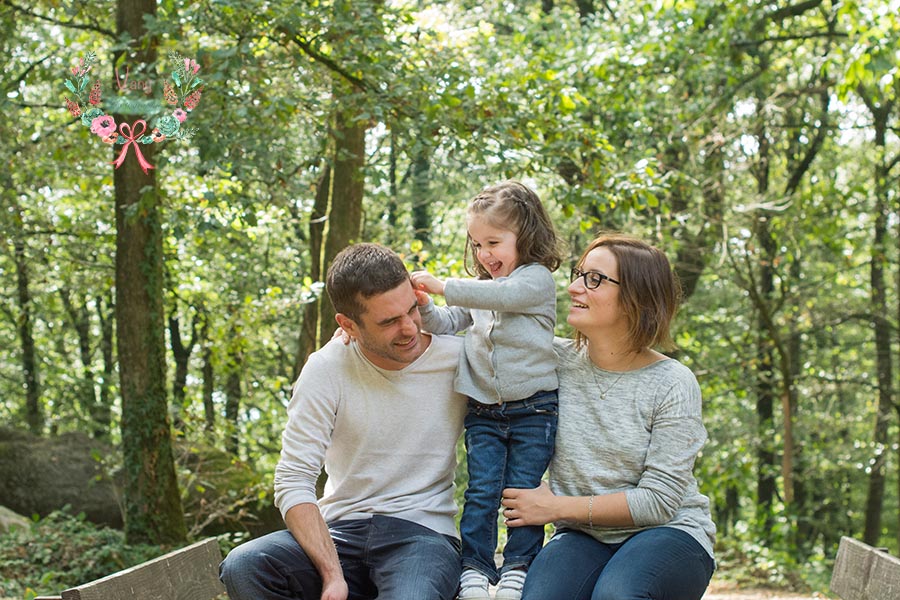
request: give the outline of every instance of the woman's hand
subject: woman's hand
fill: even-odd
[[[510,527],[543,525],[557,520],[555,509],[555,504],[558,499],[549,488],[546,482],[541,482],[539,487],[531,489],[524,489],[508,488],[503,490],[501,503],[504,509],[505,524]]]
[[[428,272],[426,271],[416,271],[410,274],[414,289],[424,291],[433,294],[444,295],[444,282],[438,279]]]

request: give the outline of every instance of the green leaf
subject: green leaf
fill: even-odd
[[[66,79],[65,81],[65,85],[71,92],[76,93],[77,93],[77,91],[74,85],[70,80]]]

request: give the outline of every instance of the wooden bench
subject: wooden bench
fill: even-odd
[[[218,579],[218,567],[222,557],[216,539],[210,538],[92,582],[63,591],[60,596],[42,596],[34,600],[211,600],[227,598],[224,587]],[[900,559],[849,537],[842,536],[832,575],[830,589],[844,600],[900,600]]]
[[[844,600],[900,600],[900,558],[892,556],[883,551],[848,537],[842,537],[840,542],[831,580],[831,590]]]
[[[61,596],[43,596],[34,600],[213,600],[219,598],[227,598],[224,587],[218,578],[218,569],[222,556],[217,542],[213,537],[97,580],[61,592]]]

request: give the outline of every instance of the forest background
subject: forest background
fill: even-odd
[[[747,2],[743,0],[412,1],[150,0],[0,0],[0,161],[0,419],[18,435],[53,441],[77,431],[114,452],[94,454],[120,491],[124,532],[120,548],[147,547],[146,555],[180,544],[226,514],[249,515],[271,504],[271,480],[292,383],[305,359],[334,329],[330,303],[322,301],[322,274],[336,252],[354,240],[383,242],[401,253],[410,266],[463,277],[464,204],[481,187],[509,177],[523,180],[540,192],[569,248],[569,259],[558,272],[561,335],[566,335],[566,274],[585,243],[602,229],[626,230],[665,249],[684,284],[686,301],[676,323],[677,357],[694,370],[702,387],[709,440],[695,468],[718,525],[720,575],[824,591],[839,537],[846,534],[897,553],[900,536],[900,401],[897,396],[900,303],[898,167],[900,28],[898,0]],[[108,164],[120,155],[65,109],[80,61],[91,51],[98,57],[87,79],[101,82],[104,103],[125,96],[112,112],[119,123],[166,114],[164,83],[173,72],[196,76],[202,97],[180,126],[192,139],[139,146],[154,169],[142,172],[132,145],[120,169]],[[40,527],[90,529],[80,517],[39,514],[29,537],[2,538],[0,568],[9,593],[105,574],[61,563],[58,547],[31,547]],[[227,460],[215,470],[244,474],[197,505],[191,494],[211,487],[197,472],[197,456],[219,452]],[[226,543],[249,535],[238,527]]]

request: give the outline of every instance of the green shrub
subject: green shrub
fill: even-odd
[[[71,515],[65,508],[34,522],[29,529],[17,528],[0,536],[0,597],[32,598],[37,595],[58,594],[61,590],[93,580],[161,555],[173,549],[151,545],[126,545],[121,531],[93,524],[85,520],[84,515]]]
[[[717,542],[716,549],[717,571],[714,578],[720,581],[729,581],[735,583],[739,589],[774,589],[806,594],[815,591],[823,594],[827,593],[833,561],[826,559],[825,552],[820,549],[813,553],[807,560],[800,562],[794,553],[765,546],[751,539],[723,536]]]

